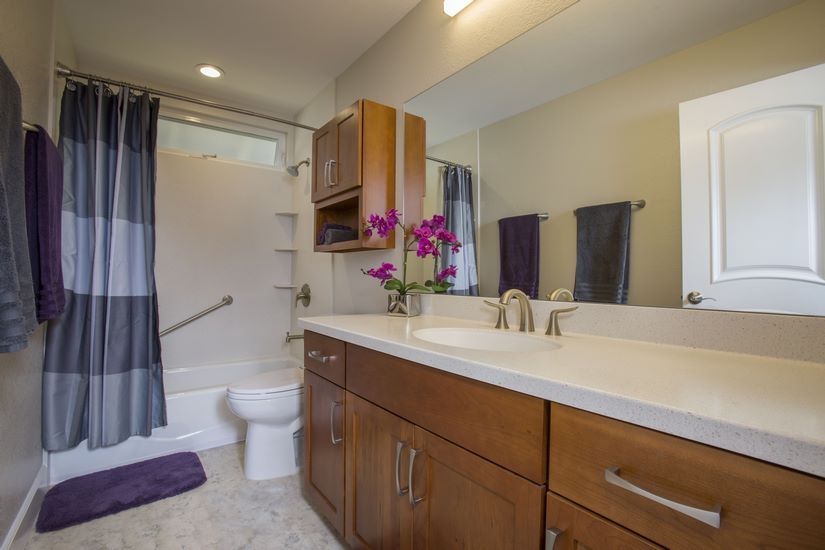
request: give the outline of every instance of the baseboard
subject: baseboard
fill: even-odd
[[[11,550],[13,544],[18,537],[24,533],[34,524],[34,520],[37,514],[37,506],[40,502],[35,502],[35,498],[39,490],[47,485],[48,472],[45,462],[38,472],[22,504],[3,541],[0,545],[0,550]]]

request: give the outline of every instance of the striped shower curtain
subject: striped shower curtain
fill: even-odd
[[[48,325],[42,399],[43,447],[50,451],[72,448],[87,438],[89,448],[114,445],[134,435],[150,435],[153,428],[166,424],[154,270],[155,246],[154,212],[158,102],[147,95],[135,96],[125,88],[116,93],[104,85],[68,81],[61,103],[59,147],[64,157],[64,193],[62,219],[62,262],[66,300],[65,314]]]
[[[442,266],[457,265],[457,275],[453,281],[455,285],[448,290],[448,294],[477,296],[479,294],[476,256],[475,225],[472,184],[472,171],[455,165],[442,168],[443,208],[446,229],[454,233],[463,246],[458,252],[454,252],[447,246],[442,247]]]

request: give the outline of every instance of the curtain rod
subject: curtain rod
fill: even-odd
[[[56,76],[64,78],[78,78],[128,88],[157,96],[165,97],[191,103],[263,119],[313,131],[318,130],[316,128],[296,122],[246,109],[223,104],[208,100],[186,96],[181,94],[160,90],[85,73],[71,69],[61,64],[56,65]]]
[[[462,165],[451,161],[445,160],[431,156],[427,155],[426,159],[443,164],[449,166],[459,167],[464,168],[472,172],[472,165]]]

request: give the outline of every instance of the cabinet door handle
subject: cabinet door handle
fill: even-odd
[[[397,495],[400,496],[406,495],[409,489],[409,484],[406,488],[402,488],[400,484],[400,466],[401,456],[403,448],[407,446],[407,443],[403,441],[396,441],[395,468],[395,484]]]
[[[335,446],[339,444],[343,441],[343,437],[339,438],[335,436],[334,423],[334,414],[336,407],[341,406],[343,403],[339,401],[333,401],[330,405],[330,433],[332,445]]]
[[[318,362],[325,364],[329,363],[331,360],[335,359],[335,355],[324,355],[322,351],[313,350],[308,352],[308,357]]]
[[[334,182],[332,176],[337,165],[337,161],[335,160],[330,160],[329,163],[329,186],[331,187],[337,185],[338,185],[337,178],[337,173]]]
[[[324,164],[324,180],[323,184],[325,188],[329,188],[329,166],[330,162],[328,159]]]
[[[409,453],[408,487],[409,501],[413,508],[419,503],[424,500],[424,497],[415,497],[413,487],[413,478],[414,464],[416,456],[424,451],[422,449],[410,448]]]
[[[693,507],[670,500],[645,490],[620,477],[620,467],[611,467],[604,470],[605,480],[609,483],[624,489],[632,493],[648,499],[716,528],[720,528],[721,518],[721,505],[716,505],[713,509],[709,510]]]
[[[557,528],[551,528],[546,530],[545,550],[554,550],[558,538],[565,532]]]

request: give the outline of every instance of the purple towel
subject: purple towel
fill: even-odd
[[[25,143],[25,187],[28,242],[38,323],[55,318],[63,313],[65,306],[65,297],[63,284],[61,250],[61,224],[63,189],[63,164],[59,153],[45,129],[37,125],[39,132],[27,132]]]
[[[537,298],[539,283],[539,262],[540,258],[539,239],[539,222],[538,213],[526,215],[499,219],[500,255],[500,272],[499,295],[512,288],[520,289],[531,298]]]
[[[176,495],[200,486],[207,480],[198,456],[192,452],[182,452],[69,479],[54,486],[45,495],[36,526],[38,532],[54,531]]]

